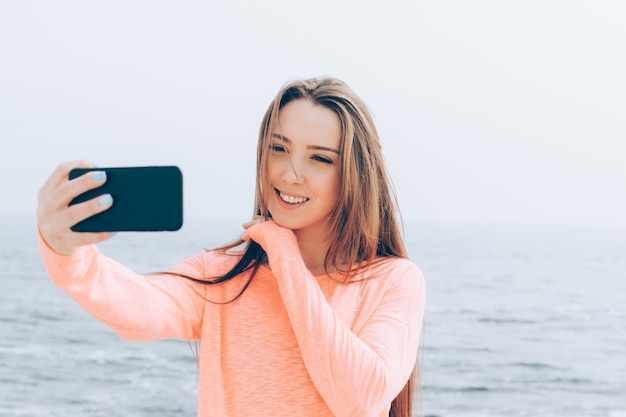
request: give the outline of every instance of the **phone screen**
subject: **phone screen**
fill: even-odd
[[[70,180],[90,171],[106,171],[107,179],[104,185],[86,192],[71,200],[70,205],[86,201],[104,194],[111,194],[113,201],[113,205],[105,211],[88,218],[74,225],[71,229],[78,232],[159,231],[174,231],[180,229],[183,223],[183,197],[182,174],[179,168],[175,166],[143,166],[139,167],[122,167],[75,169],[70,172],[69,176]]]

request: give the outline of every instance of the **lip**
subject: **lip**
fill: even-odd
[[[300,207],[304,204],[309,201],[308,197],[302,196],[294,193],[290,193],[282,191],[276,188],[274,188],[275,192],[276,199],[277,199],[279,204],[283,207],[290,208],[296,208]],[[306,198],[306,200],[300,203],[291,203],[287,202],[281,198],[281,192],[283,195],[287,195],[291,197],[298,198]]]
[[[275,190],[279,195],[280,197],[280,193],[287,195],[291,197],[300,198],[307,198],[308,200],[308,197],[295,193],[287,192],[283,190],[279,190],[278,188],[274,188]]]

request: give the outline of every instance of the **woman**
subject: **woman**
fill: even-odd
[[[107,196],[69,207],[72,198],[107,181],[104,175],[97,172],[67,181],[69,170],[90,164],[78,161],[60,165],[39,192],[38,224],[40,250],[51,279],[81,306],[126,339],[140,341],[170,338],[201,341],[198,416],[410,416],[413,375],[424,311],[425,289],[421,271],[407,257],[373,119],[362,102],[344,82],[331,78],[300,80],[284,86],[267,109],[259,132],[255,218],[245,225],[241,241],[189,257],[169,272],[147,276],[137,274],[99,252],[94,244],[110,238],[110,233],[74,233],[70,226],[115,204]]]

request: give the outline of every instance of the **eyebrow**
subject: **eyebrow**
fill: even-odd
[[[307,145],[306,148],[308,149],[321,150],[333,152],[339,155],[340,154],[339,150],[323,146],[315,145]],[[292,141],[288,138],[276,133],[275,133],[271,135],[273,136],[272,137],[276,138],[288,144],[292,144]]]

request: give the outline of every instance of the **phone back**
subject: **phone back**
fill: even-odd
[[[183,223],[183,197],[182,174],[179,168],[175,166],[145,166],[141,167],[126,167],[104,168],[74,169],[69,173],[70,180],[90,171],[106,171],[107,179],[104,185],[86,192],[71,200],[70,205],[82,202],[104,194],[111,194],[114,204],[106,211],[99,213],[76,224],[71,229],[78,232],[157,231],[172,231],[180,229]]]

